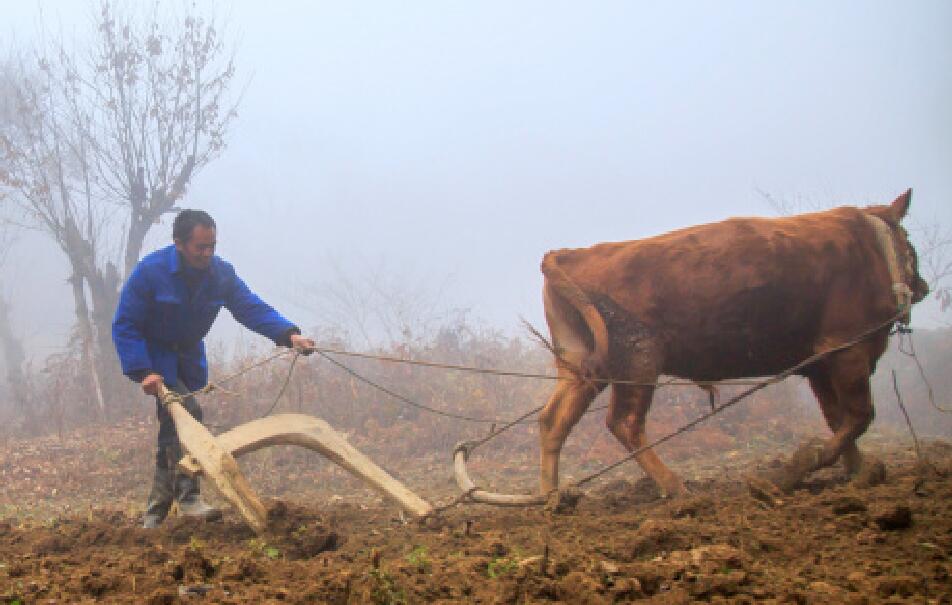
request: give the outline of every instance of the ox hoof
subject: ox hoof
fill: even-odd
[[[758,478],[758,485],[763,486],[768,483],[781,493],[789,494],[795,490],[806,478],[813,469],[812,463],[816,458],[815,449],[805,446],[797,450],[788,462],[777,468],[762,473]]]
[[[802,482],[805,477],[806,473],[801,473],[789,466],[786,466],[767,472],[756,478],[756,481],[751,480],[747,481],[749,486],[754,483],[766,492],[773,493],[790,493]]]
[[[818,438],[814,438],[800,446],[785,465],[766,474],[764,478],[772,483],[783,492],[788,493],[793,491],[809,474],[822,466],[825,442]]]
[[[783,494],[777,485],[772,481],[763,477],[753,476],[749,476],[746,481],[748,489],[752,497],[762,502],[772,508],[782,506],[784,502],[782,498]]]
[[[557,514],[570,514],[574,513],[583,495],[580,490],[573,488],[566,488],[564,489],[556,490],[551,493],[545,507],[546,512]]]
[[[661,499],[674,499],[688,494],[689,493],[684,483],[679,480],[665,485],[659,485]]]
[[[863,458],[862,463],[859,468],[853,475],[850,482],[855,486],[861,488],[866,488],[875,486],[884,483],[886,479],[886,471],[884,463],[878,459],[868,455]]]

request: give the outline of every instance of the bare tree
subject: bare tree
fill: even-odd
[[[235,73],[232,53],[227,54],[214,20],[193,14],[160,22],[156,2],[147,18],[117,11],[118,2],[107,0],[100,3],[91,44],[86,49],[69,49],[64,34],[17,60],[7,85],[12,90],[13,118],[0,125],[0,184],[5,185],[18,210],[19,224],[46,232],[68,258],[78,326],[98,390],[103,367],[113,367],[110,325],[122,279],[128,276],[140,256],[147,232],[164,214],[172,211],[196,173],[222,152],[225,133],[236,112],[225,100]],[[98,371],[92,360],[94,355],[100,360]]]
[[[36,417],[29,396],[29,390],[26,376],[23,370],[26,357],[22,342],[14,329],[10,314],[11,308],[8,302],[0,297],[0,347],[6,367],[6,377],[9,388],[13,406],[22,417],[27,430],[34,430],[37,426]]]
[[[795,214],[806,212],[816,212],[828,209],[832,206],[828,203],[823,203],[807,196],[801,194],[797,194],[792,197],[782,196],[778,196],[756,187],[755,190],[765,203],[773,209],[779,216],[789,216]]]
[[[6,367],[6,377],[13,406],[21,415],[27,428],[33,430],[36,426],[36,418],[28,396],[27,380],[23,368],[26,358],[24,346],[14,327],[12,319],[12,304],[0,293],[0,351]],[[9,79],[3,76],[9,74],[10,63],[0,64],[0,124],[9,122],[12,118],[14,111],[11,101],[12,97]],[[0,268],[6,264],[7,256],[14,242],[13,234],[8,225],[0,225]],[[0,205],[5,201],[5,193],[0,189]],[[0,164],[0,178],[3,173],[3,164]]]
[[[33,430],[37,427],[36,416],[30,400],[28,382],[24,369],[26,355],[22,340],[18,334],[12,316],[12,304],[0,293],[0,351],[6,370],[6,381],[9,388],[9,394],[13,408],[18,412],[28,430]],[[14,242],[11,232],[7,226],[1,226],[0,231],[0,268],[6,264],[7,256]]]
[[[917,249],[919,254],[920,268],[923,277],[929,285],[931,291],[939,303],[940,310],[944,312],[952,308],[952,285],[948,284],[952,276],[952,229],[945,228],[936,221],[916,228],[918,242]]]

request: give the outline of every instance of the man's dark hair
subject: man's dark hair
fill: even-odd
[[[173,240],[185,243],[189,240],[196,225],[200,225],[212,229],[216,228],[216,224],[213,218],[205,211],[192,209],[185,209],[180,211],[174,220],[173,225]]]

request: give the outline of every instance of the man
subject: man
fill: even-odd
[[[140,383],[144,392],[156,397],[159,428],[154,480],[143,522],[145,528],[155,528],[166,518],[174,498],[182,515],[210,519],[219,518],[221,513],[201,500],[198,479],[174,472],[182,453],[174,423],[167,409],[157,398],[161,383],[183,395],[206,386],[208,379],[207,362],[203,340],[223,305],[243,325],[281,345],[307,351],[315,346],[313,341],[302,336],[299,329],[253,293],[237,275],[232,265],[214,254],[216,245],[216,224],[205,211],[186,209],[177,214],[173,224],[174,244],[149,254],[138,263],[122,290],[113,325],[113,340],[125,375]],[[194,397],[185,397],[184,406],[196,420],[202,421],[202,410]]]

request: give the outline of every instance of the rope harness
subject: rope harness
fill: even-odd
[[[863,217],[872,228],[876,236],[876,240],[883,256],[892,282],[891,287],[899,309],[904,310],[906,319],[902,323],[908,323],[908,313],[911,308],[913,296],[913,292],[906,282],[905,277],[911,275],[914,271],[910,256],[906,254],[902,264],[898,259],[899,253],[893,233],[884,220],[863,212]]]
[[[749,387],[722,404],[711,406],[711,410],[669,433],[631,452],[624,457],[570,484],[567,489],[578,488],[630,461],[642,453],[687,432],[758,391],[787,378],[830,355],[854,346],[895,323],[900,337],[900,350],[914,359],[924,381],[925,374],[909,338],[910,349],[905,351],[903,344],[910,331],[908,327],[913,294],[903,278],[914,270],[907,255],[900,264],[897,244],[891,230],[882,219],[864,213],[866,220],[876,235],[876,241],[888,268],[892,291],[895,297],[897,312],[887,320],[865,331],[849,341],[814,354],[780,373],[759,381],[740,380],[722,381],[693,381],[673,379],[666,381],[647,382],[599,377],[584,377],[583,381],[594,389],[596,384],[610,384],[657,387],[666,386],[692,386],[707,387],[726,384]],[[307,350],[283,349],[200,389],[183,394],[165,390],[161,399],[166,404],[175,401],[181,403],[184,398],[223,389],[222,384],[286,355],[293,355],[287,374],[277,396],[262,417],[269,415],[275,408],[289,385],[296,362],[301,355],[317,352],[319,356],[356,379],[405,404],[441,416],[476,423],[492,423],[492,429],[481,439],[466,441],[456,446],[453,457],[462,452],[467,459],[474,450],[541,411],[546,405],[538,406],[509,421],[479,418],[436,409],[412,400],[364,376],[336,359],[333,355],[489,375],[546,380],[565,379],[552,375],[407,359],[392,356],[361,353],[326,347],[314,347]],[[472,500],[472,495],[480,488],[474,487],[445,504],[434,508],[433,515]],[[935,404],[932,386],[926,381],[930,400],[937,410],[951,412]],[[900,398],[901,409],[912,427]],[[600,406],[585,411],[589,413],[605,407]],[[913,436],[918,450],[918,440],[913,430]],[[894,384],[898,394],[898,387],[893,374]]]

